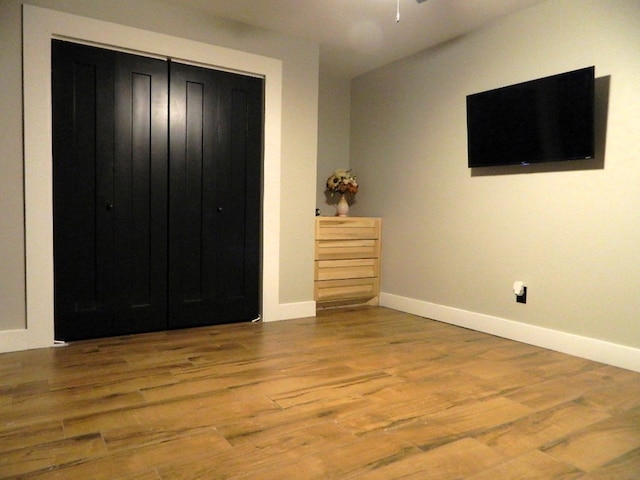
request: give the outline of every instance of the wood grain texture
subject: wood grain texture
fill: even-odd
[[[234,324],[77,342],[66,347],[0,354],[0,478],[165,480],[174,479],[462,479],[466,480],[525,479],[640,479],[640,374],[378,307],[355,307],[318,312],[317,317],[283,322]]]
[[[316,217],[315,224],[316,239],[315,244],[314,297],[318,309],[348,305],[378,305],[380,282],[381,219],[365,217]]]

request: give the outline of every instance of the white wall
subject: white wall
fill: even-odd
[[[277,261],[279,298],[269,299],[281,307],[277,319],[313,314],[313,211],[315,204],[319,46],[315,43],[215,19],[201,13],[150,0],[139,0],[133,3],[123,0],[33,0],[32,4],[97,19],[210,45],[230,48],[282,61],[281,88],[281,140],[279,184],[287,195],[287,202],[265,204],[265,210],[276,208],[280,222],[266,223],[265,229],[277,229],[280,241],[266,261]],[[0,139],[0,184],[3,211],[0,220],[2,247],[0,251],[0,333],[23,329],[27,320],[25,310],[24,197],[23,188],[22,118],[21,45],[21,1],[8,0],[0,3],[0,73],[2,80],[0,103],[3,113],[3,127]],[[8,337],[0,335],[0,351],[12,347],[1,340]],[[265,171],[265,181],[269,181],[272,171]],[[49,82],[48,76],[43,74],[42,82]]]
[[[636,0],[549,0],[453,41],[355,79],[352,85],[351,130],[351,167],[359,172],[363,190],[357,194],[364,214],[384,216],[382,287],[389,305],[416,304],[434,312],[448,312],[453,317],[475,317],[475,328],[486,322],[507,320],[510,326],[534,327],[542,336],[562,332],[612,345],[640,348],[640,105],[640,3]],[[572,164],[552,164],[539,167],[509,167],[474,173],[467,168],[465,98],[468,94],[591,65],[596,66],[598,147],[596,160]],[[527,305],[516,303],[511,287],[515,280],[523,280],[529,288]]]

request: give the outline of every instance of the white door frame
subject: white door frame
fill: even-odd
[[[46,9],[25,5],[23,9],[23,61],[24,129],[25,223],[26,279],[26,329],[0,332],[0,352],[50,346],[54,344],[53,224],[52,130],[51,117],[51,38],[59,38],[153,56],[265,77],[265,138],[263,168],[263,200],[262,229],[262,293],[261,312],[263,321],[280,320],[279,297],[280,191],[282,82],[282,64],[280,60],[134,28]]]

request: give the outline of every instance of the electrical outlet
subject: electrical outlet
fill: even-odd
[[[519,304],[520,303],[526,304],[527,298],[527,288],[528,287],[524,286],[524,290],[522,295],[516,296],[516,300]]]

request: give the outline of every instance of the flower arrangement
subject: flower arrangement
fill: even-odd
[[[327,191],[331,193],[331,197],[335,194],[348,195],[355,195],[358,190],[358,184],[355,176],[351,170],[337,169],[329,176],[326,182]]]

